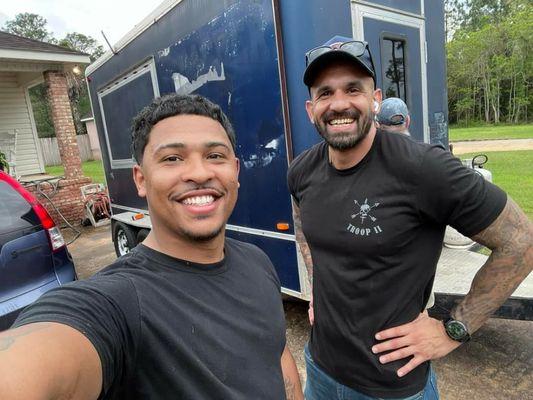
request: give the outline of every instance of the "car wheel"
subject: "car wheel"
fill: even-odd
[[[113,233],[113,240],[116,254],[119,257],[129,253],[133,248],[137,245],[136,236],[132,229],[125,224],[120,222],[116,222],[114,226]]]

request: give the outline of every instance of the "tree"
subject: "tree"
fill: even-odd
[[[7,21],[2,29],[9,33],[35,40],[52,43],[56,41],[46,27],[47,23],[47,20],[41,16],[31,13],[18,13],[13,20]]]
[[[64,47],[82,52],[90,55],[91,61],[93,61],[100,57],[104,52],[103,47],[95,39],[90,36],[85,35],[77,32],[73,32],[67,34],[63,39],[59,40],[58,44]]]
[[[473,8],[469,9],[470,20],[462,21],[462,26],[454,32],[453,39],[447,45],[448,73],[448,83],[450,122],[475,121],[483,121],[487,123],[499,123],[504,121],[512,123],[528,122],[528,111],[533,101],[531,90],[533,83],[533,20],[533,8],[525,6],[525,1],[504,2],[493,0],[484,2],[482,7],[480,2],[472,0],[468,3]]]

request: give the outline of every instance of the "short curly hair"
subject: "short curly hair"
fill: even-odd
[[[208,117],[220,123],[224,129],[231,143],[234,152],[236,148],[236,138],[234,130],[228,118],[218,105],[199,95],[186,95],[170,94],[154,99],[153,102],[141,110],[137,116],[133,119],[132,128],[132,153],[134,158],[140,166],[142,163],[144,150],[148,142],[150,133],[154,126],[160,121],[167,118],[178,115],[196,115]]]

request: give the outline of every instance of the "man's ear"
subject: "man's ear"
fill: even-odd
[[[382,92],[380,88],[374,90],[373,97],[374,101],[378,103],[379,105],[379,106],[375,112],[377,115],[381,106],[382,98]]]
[[[137,164],[133,166],[133,179],[137,188],[138,194],[141,197],[146,197],[146,191],[144,174],[140,165]]]
[[[237,170],[237,180],[239,179],[240,167],[240,159],[237,157],[235,157],[236,166]],[[238,180],[237,182],[237,186],[239,189],[240,185],[240,183]]]
[[[305,104],[305,106],[309,119],[312,124],[315,124],[315,122],[312,110],[313,108],[314,103],[310,100],[307,100]]]
[[[405,125],[406,129],[408,129],[410,125],[410,121],[411,121],[410,115],[408,115],[406,119]]]

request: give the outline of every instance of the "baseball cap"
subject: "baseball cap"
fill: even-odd
[[[377,116],[378,122],[383,125],[401,125],[406,122],[407,118],[409,115],[409,111],[406,104],[402,99],[394,97],[385,99],[381,104],[381,109]]]
[[[367,43],[362,41],[357,41],[351,38],[340,36],[334,36],[322,45],[309,50],[306,54],[306,67],[303,78],[304,84],[309,87],[312,85],[317,74],[329,63],[334,60],[344,60],[355,63],[361,67],[372,77],[375,86],[376,81],[374,64]]]

